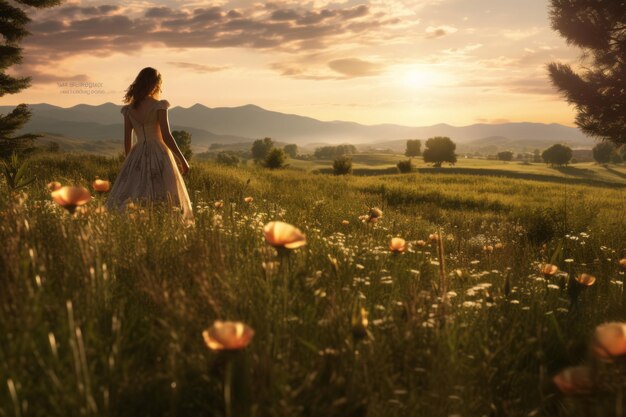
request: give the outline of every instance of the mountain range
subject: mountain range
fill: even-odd
[[[365,125],[353,122],[339,121],[322,121],[308,117],[271,111],[254,105],[210,108],[199,103],[187,108],[177,106],[169,109],[169,118],[172,130],[184,129],[192,133],[194,149],[205,150],[213,143],[232,144],[251,141],[258,138],[269,137],[280,142],[302,145],[313,144],[353,143],[373,148],[394,148],[403,146],[405,140],[410,138],[425,139],[435,136],[449,136],[464,150],[484,148],[491,150],[503,148],[514,150],[527,150],[555,143],[566,143],[573,147],[590,148],[595,142],[575,128],[557,124],[527,123],[476,124],[460,127],[443,124],[419,127],[390,124]],[[120,111],[121,106],[111,103],[92,105],[81,104],[66,108],[44,103],[29,105],[34,116],[20,133],[39,133],[59,139],[63,137],[86,141],[121,142],[123,127]],[[0,106],[0,113],[5,114],[11,111],[15,106]]]

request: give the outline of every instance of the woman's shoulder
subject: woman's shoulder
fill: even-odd
[[[129,108],[129,104],[128,104],[121,106],[120,113],[121,113],[125,115],[126,115],[127,112]]]
[[[157,106],[157,109],[168,109],[170,106],[170,104],[168,100],[162,99],[164,100],[159,100],[156,106]]]

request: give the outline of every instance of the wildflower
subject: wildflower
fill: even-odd
[[[407,248],[407,244],[405,240],[399,237],[394,237],[396,238],[392,238],[389,247],[390,251],[398,253],[399,252],[404,252]]]
[[[250,196],[246,197],[244,199],[245,204],[246,203],[252,203],[254,200],[254,198]]]
[[[217,209],[219,209],[223,207],[224,203],[221,199],[220,201],[216,201],[214,204],[214,208]]]
[[[426,242],[423,240],[418,240],[416,243],[417,246],[426,246]]]
[[[494,245],[494,248],[498,250],[503,249],[504,245],[501,243],[499,242]]]
[[[434,233],[429,235],[429,240],[433,242],[437,242],[439,239],[439,235]]]
[[[306,236],[296,227],[287,223],[279,221],[272,221],[265,225],[263,229],[264,235],[267,243],[275,247],[282,247],[288,249],[295,249],[304,246],[306,243]]]
[[[573,367],[569,367],[561,371],[561,372],[554,376],[553,381],[554,383],[561,392],[566,395],[573,395],[588,394],[592,391],[593,385],[593,377],[591,369],[586,366],[577,366]]]
[[[71,213],[73,213],[77,206],[81,206],[89,202],[92,198],[88,190],[83,187],[64,186],[50,193],[52,198],[57,204],[63,207]]]
[[[575,279],[578,283],[586,287],[588,287],[592,285],[596,282],[596,278],[594,276],[584,273],[575,278]]]
[[[364,338],[369,334],[367,329],[368,325],[368,312],[364,307],[360,307],[355,309],[352,316],[352,332],[354,340],[359,340]]]
[[[626,258],[622,258],[624,259],[620,259],[618,262],[621,267],[626,268]]]
[[[374,208],[370,208],[368,214],[363,215],[359,216],[359,220],[360,220],[364,223],[376,223],[382,218],[383,214],[382,210],[378,209],[380,208],[372,207]]]
[[[369,213],[369,217],[372,219],[376,218],[374,219],[382,218],[383,216],[383,211],[376,207],[372,207],[374,208],[370,208]]]
[[[210,350],[219,351],[227,350],[231,351],[243,349],[250,343],[254,335],[254,330],[245,324],[240,322],[228,321],[214,321],[211,327],[203,331],[202,335],[205,343]]]
[[[483,246],[483,250],[488,253],[490,253],[494,251],[494,246],[490,245],[485,245],[487,246]]]
[[[59,182],[57,181],[53,181],[47,184],[47,188],[50,192],[55,191],[61,188],[62,186],[63,185]]]
[[[551,275],[555,275],[559,270],[557,266],[556,265],[548,264],[543,264],[540,269],[541,273],[547,276]]]
[[[606,359],[626,355],[626,323],[622,322],[608,322],[596,327],[592,344],[592,350],[599,358]]]
[[[110,182],[107,180],[102,180],[97,177],[96,178],[92,184],[92,188],[97,192],[100,193],[108,192],[110,189]]]
[[[340,223],[344,226],[347,226],[351,223],[347,220],[344,220]]]
[[[274,261],[269,261],[267,262],[262,262],[262,266],[265,272],[268,276],[270,276],[277,272],[279,268],[280,264],[280,262]]]

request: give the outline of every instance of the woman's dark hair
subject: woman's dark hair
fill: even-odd
[[[162,78],[160,73],[155,69],[151,67],[146,67],[140,71],[133,83],[129,86],[123,99],[124,103],[130,103],[133,108],[136,108],[142,100],[148,96],[161,91]]]

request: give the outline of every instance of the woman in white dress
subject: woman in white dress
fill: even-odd
[[[137,77],[127,90],[124,100],[127,104],[120,110],[124,117],[124,145],[126,158],[106,202],[106,208],[123,211],[128,203],[132,201],[149,203],[164,202],[180,207],[185,221],[193,221],[192,208],[187,190],[182,177],[189,171],[189,165],[176,143],[170,131],[167,112],[170,105],[167,100],[159,100],[162,80],[160,73],[156,69],[148,67],[141,70]],[[134,130],[135,144],[131,142]]]

